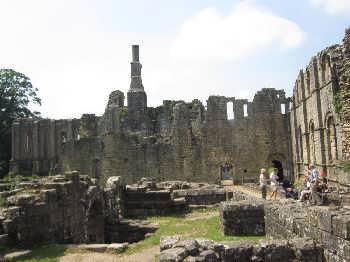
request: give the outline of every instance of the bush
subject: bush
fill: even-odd
[[[120,107],[119,112],[120,118],[126,118],[128,115],[128,108],[123,108],[125,107],[121,108]]]
[[[350,172],[350,160],[345,160],[347,161],[342,161],[341,164],[343,166],[343,170],[346,172]]]
[[[6,199],[4,197],[0,196],[0,207],[5,207],[7,203]]]
[[[335,110],[337,114],[341,114],[343,107],[343,92],[340,90],[336,92],[333,97],[333,104],[335,108]]]

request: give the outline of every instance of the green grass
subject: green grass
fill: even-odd
[[[5,207],[7,203],[6,199],[4,197],[0,196],[0,207]]]
[[[192,214],[198,215],[198,218],[193,217],[193,219],[185,219],[184,215],[163,216],[153,217],[149,217],[148,220],[155,223],[158,223],[160,226],[157,232],[152,236],[144,240],[129,246],[125,253],[130,254],[138,252],[143,249],[153,247],[151,246],[159,245],[161,236],[181,235],[190,238],[205,238],[220,242],[226,241],[245,240],[257,241],[265,238],[264,237],[250,236],[236,237],[238,236],[224,236],[220,228],[220,219],[218,215],[211,217],[209,212],[217,211],[217,215],[219,213],[218,209],[211,209],[207,211],[199,210],[192,211]],[[208,216],[204,217],[207,212]]]

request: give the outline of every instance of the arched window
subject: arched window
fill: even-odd
[[[306,84],[307,92],[307,96],[311,95],[310,80],[310,73],[308,69],[306,72]]]
[[[249,105],[245,104],[243,106],[244,113],[244,117],[248,117],[248,106]]]
[[[314,163],[316,162],[315,147],[315,127],[313,121],[310,121],[309,131],[309,135],[310,151],[310,160],[313,164]]]
[[[286,114],[286,105],[287,104],[283,103],[281,105],[281,112],[282,114]]]
[[[61,143],[66,143],[67,141],[67,136],[66,132],[61,132]]]
[[[336,129],[334,121],[334,119],[332,116],[327,119],[327,148],[329,162],[330,161],[337,159],[337,146]]]
[[[28,132],[25,136],[25,152],[28,153],[29,153],[29,144],[30,142],[29,141],[30,137],[29,139],[29,135]]]
[[[301,126],[299,126],[298,131],[299,145],[299,149],[300,161],[302,162],[304,161],[303,154],[303,140]]]
[[[231,101],[230,100],[227,104],[227,119],[229,120],[233,120],[234,118],[233,102]]]

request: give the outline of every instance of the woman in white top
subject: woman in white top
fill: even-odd
[[[266,199],[267,190],[266,186],[267,188],[267,183],[268,179],[266,169],[262,168],[260,171],[259,179],[260,187],[262,195],[262,198],[265,199]]]
[[[278,171],[275,167],[271,173],[270,177],[271,185],[271,191],[272,191],[270,195],[270,199],[271,201],[274,196],[275,201],[276,200],[278,185],[278,178],[277,173]]]

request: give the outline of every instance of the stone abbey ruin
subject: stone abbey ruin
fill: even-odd
[[[159,261],[350,261],[350,176],[348,168],[350,157],[350,28],[345,31],[344,43],[326,48],[313,57],[308,66],[297,75],[292,97],[286,97],[284,90],[265,88],[257,92],[252,101],[222,96],[210,96],[205,107],[198,99],[191,102],[165,100],[160,107],[147,107],[147,97],[142,81],[138,46],[132,46],[131,80],[126,106],[124,92],[117,90],[111,93],[103,116],[85,114],[79,119],[52,120],[48,119],[19,119],[13,123],[11,173],[24,176],[39,175],[38,179],[10,184],[4,181],[0,183],[0,196],[6,200],[0,208],[0,246],[28,248],[46,243],[75,244],[88,244],[99,243],[102,250],[126,248],[124,244],[112,244],[140,241],[157,230],[157,225],[137,220],[135,218],[184,212],[199,206],[220,205],[221,231],[228,236],[265,236],[269,238],[259,243],[246,241],[220,243],[204,239],[190,239],[179,236],[164,236],[160,241]],[[279,201],[266,201],[249,194],[249,190],[255,190],[260,168],[273,166],[289,180],[297,182],[303,179],[305,168],[311,165],[326,172],[329,184],[325,205],[319,206],[284,198],[281,192]],[[228,119],[227,108],[232,103],[234,119]],[[221,186],[222,182],[228,180],[234,185]]]

